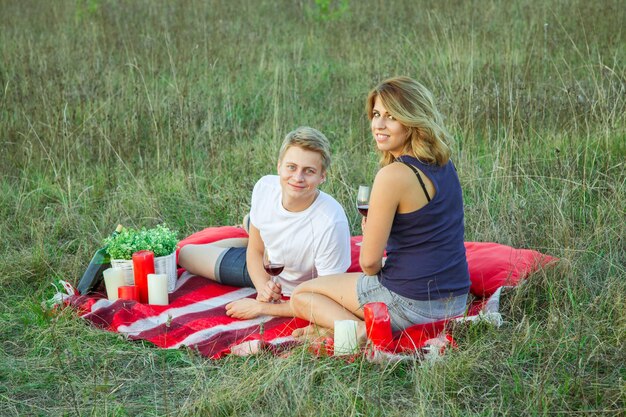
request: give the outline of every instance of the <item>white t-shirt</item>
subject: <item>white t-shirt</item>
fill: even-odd
[[[297,285],[314,277],[346,272],[351,263],[350,238],[348,221],[342,206],[331,196],[321,191],[311,206],[300,212],[288,212],[282,205],[282,193],[278,175],[269,175],[261,178],[256,184],[252,193],[250,221],[259,230],[262,239],[271,254],[275,255],[276,259],[282,259],[285,265],[283,272],[277,277],[282,286],[283,294],[290,295]]]

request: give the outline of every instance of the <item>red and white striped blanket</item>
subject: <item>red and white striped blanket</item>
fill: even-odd
[[[78,310],[81,317],[100,328],[126,335],[132,340],[146,340],[161,348],[172,348],[189,347],[208,357],[219,358],[229,353],[244,354],[254,352],[260,346],[267,350],[281,352],[299,344],[291,335],[293,329],[309,324],[305,320],[264,316],[249,320],[232,319],[225,314],[225,305],[234,300],[255,296],[255,289],[230,287],[179,270],[179,278],[175,291],[170,294],[170,304],[166,306],[149,305],[127,300],[108,301],[102,292],[86,296],[72,295],[64,297],[65,302]],[[471,320],[481,317],[499,323],[499,298],[502,287],[515,285],[534,271],[556,259],[532,250],[517,249],[494,243],[467,242],[466,247],[472,285],[471,292],[478,297],[468,308],[468,313],[462,320]],[[396,344],[391,350],[410,351],[423,347],[427,340],[435,336],[432,331],[441,331],[444,327],[436,326],[427,331],[422,327],[417,326],[395,337]],[[180,246],[190,243],[205,243],[230,237],[241,237],[246,236],[242,229],[231,227],[207,228],[181,241]],[[352,265],[349,271],[358,271],[358,256],[361,237],[352,237]]]

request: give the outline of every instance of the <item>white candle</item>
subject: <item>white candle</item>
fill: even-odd
[[[334,356],[343,355],[355,353],[358,347],[357,338],[357,322],[353,320],[336,320],[334,323]]]
[[[168,292],[168,278],[166,274],[147,274],[148,286],[148,303],[155,305],[169,305]]]
[[[126,285],[125,277],[125,273],[123,269],[117,268],[109,268],[103,271],[104,278],[107,295],[107,297],[110,301],[114,301],[118,299],[118,287]]]

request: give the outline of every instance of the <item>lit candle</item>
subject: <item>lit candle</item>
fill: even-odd
[[[364,319],[366,327],[366,333],[369,340],[371,340],[375,347],[384,350],[390,348],[393,340],[390,318],[386,304],[381,302],[374,302],[365,304],[364,309]]]
[[[146,250],[142,250],[137,252],[133,253],[132,258],[133,263],[134,279],[135,285],[137,288],[140,303],[148,303],[148,290],[147,275],[155,273],[154,256],[154,252]]]
[[[124,300],[129,300],[138,301],[138,296],[137,287],[133,285],[129,286],[122,286],[118,287],[118,298]]]
[[[125,277],[125,273],[123,269],[117,268],[109,268],[105,270],[104,269],[103,273],[107,294],[107,298],[112,301],[118,300],[118,287],[126,285]]]
[[[148,303],[155,305],[169,305],[168,292],[168,278],[167,274],[148,274],[147,278],[148,282]]]
[[[357,322],[353,320],[336,320],[334,323],[334,356],[343,355],[355,353],[358,347],[357,338]]]

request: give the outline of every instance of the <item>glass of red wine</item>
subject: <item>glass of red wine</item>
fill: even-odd
[[[268,275],[269,275],[273,282],[276,282],[275,277],[279,275],[283,271],[284,267],[284,262],[281,256],[280,256],[274,252],[270,255],[270,252],[266,246],[264,249],[263,262],[263,266]]]
[[[368,186],[360,185],[358,190],[357,197],[357,208],[360,214],[366,217],[368,213],[371,188]]]

